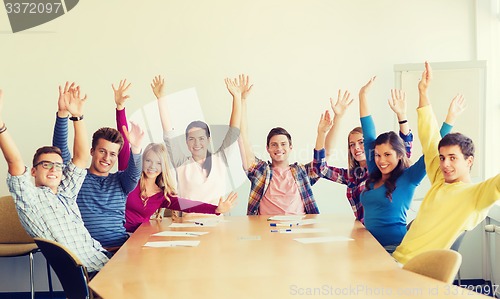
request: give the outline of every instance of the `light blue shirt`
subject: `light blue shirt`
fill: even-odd
[[[37,187],[32,183],[30,174],[27,170],[20,176],[7,175],[7,184],[14,199],[21,223],[29,234],[33,237],[39,237],[55,241],[65,246],[73,252],[86,267],[89,272],[99,271],[108,260],[104,249],[99,242],[93,239],[85,227],[76,202],[77,195],[85,178],[86,171],[77,167],[71,162],[63,169],[63,178],[58,188],[58,193],[54,194],[50,188],[45,186]]]

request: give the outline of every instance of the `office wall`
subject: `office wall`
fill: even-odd
[[[378,131],[393,130],[395,120],[386,104],[390,88],[394,87],[394,64],[457,61],[465,61],[477,59],[476,2],[468,0],[414,1],[388,0],[334,1],[264,0],[246,1],[236,0],[200,1],[189,0],[153,1],[108,0],[104,1],[82,1],[67,14],[51,22],[27,31],[11,34],[6,18],[0,17],[0,44],[2,48],[0,58],[0,88],[4,89],[4,119],[26,162],[30,161],[35,149],[50,142],[57,102],[57,86],[67,80],[77,81],[89,96],[85,114],[89,135],[100,126],[114,126],[114,105],[111,85],[126,77],[133,84],[127,106],[129,114],[154,99],[149,86],[154,75],[161,74],[166,77],[168,93],[192,87],[196,88],[207,121],[212,124],[226,124],[230,111],[230,97],[224,86],[223,77],[233,77],[242,72],[251,75],[254,86],[249,105],[250,136],[259,157],[267,158],[264,138],[271,127],[280,126],[286,127],[293,136],[294,150],[291,159],[303,162],[310,161],[319,114],[329,107],[329,97],[335,97],[338,89],[349,89],[355,98],[360,87],[372,76],[377,75],[377,82],[369,96]],[[345,187],[321,180],[314,188],[321,213],[353,214],[345,198]],[[347,113],[341,126],[337,156],[330,163],[346,167],[346,133],[353,127],[359,125],[358,106],[356,101]],[[249,186],[247,182],[238,188],[240,200],[233,214],[245,214]],[[1,277],[0,292],[25,288],[23,283],[6,283],[8,277]],[[6,165],[0,162],[0,180],[5,181]],[[0,260],[1,267],[18,267],[14,263]],[[409,110],[416,107],[418,99],[409,99]],[[7,194],[6,186],[0,186],[0,195]]]

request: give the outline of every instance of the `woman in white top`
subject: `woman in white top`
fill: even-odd
[[[227,164],[227,160],[225,151],[230,145],[238,140],[240,121],[240,115],[239,111],[241,102],[238,98],[233,97],[233,107],[228,130],[220,147],[214,153],[209,150],[211,142],[211,133],[207,123],[200,121],[194,121],[189,124],[185,130],[186,144],[191,155],[186,156],[183,152],[180,143],[174,137],[175,135],[168,116],[168,103],[164,91],[164,79],[160,76],[156,76],[151,85],[153,92],[158,100],[158,104],[161,121],[164,134],[163,138],[173,165],[176,170],[179,196],[187,198],[195,198],[200,201],[213,204],[214,198],[218,198],[226,194]],[[239,81],[235,80],[225,79],[227,88],[238,88]]]

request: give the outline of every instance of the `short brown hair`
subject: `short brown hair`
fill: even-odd
[[[53,153],[58,154],[62,159],[62,154],[61,150],[57,147],[53,146],[43,146],[45,147],[38,148],[35,153],[33,159],[32,163],[33,167],[38,161],[39,156],[43,154],[48,154]]]
[[[450,133],[444,136],[441,140],[438,145],[438,149],[445,146],[451,146],[455,145],[459,146],[464,157],[466,159],[471,156],[474,157],[475,148],[472,139],[460,133],[456,132],[457,133]]]
[[[120,132],[117,130],[113,128],[107,127],[103,127],[94,132],[92,139],[92,149],[95,149],[97,145],[99,139],[103,139],[108,141],[112,143],[118,144],[120,145],[119,152],[122,149],[124,142],[123,138]]]
[[[281,127],[276,127],[272,129],[271,129],[267,136],[267,146],[269,146],[270,140],[273,136],[280,135],[284,135],[286,136],[288,140],[290,145],[292,145],[291,135],[283,128]]]

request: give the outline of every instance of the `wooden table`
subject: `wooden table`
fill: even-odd
[[[316,218],[318,223],[299,227],[327,228],[329,232],[300,234],[280,233],[272,232],[266,216],[242,216],[226,217],[227,222],[219,223],[216,227],[168,228],[171,223],[170,218],[159,222],[153,220],[142,225],[88,285],[103,298],[256,298],[339,297],[392,298],[440,297],[467,298],[490,298],[470,291],[443,283],[402,269],[361,224],[350,217],[322,215],[307,215],[307,218]],[[200,246],[195,247],[150,248],[142,246],[147,242],[163,240],[201,240]],[[316,237],[321,236],[340,236],[352,238],[354,240],[311,244],[302,244],[292,239],[300,237]],[[193,238],[183,237],[155,237],[150,234],[165,230],[194,231],[208,231],[208,234]]]

